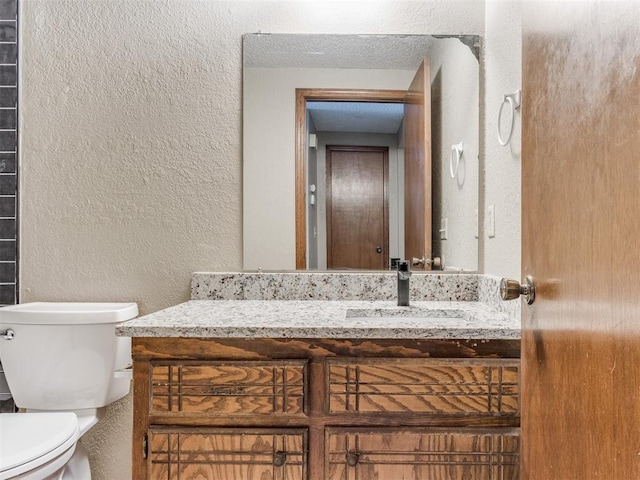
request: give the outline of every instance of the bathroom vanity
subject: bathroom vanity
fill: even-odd
[[[400,309],[392,301],[258,300],[194,300],[123,324],[118,333],[133,336],[134,390],[133,478],[137,480],[180,479],[304,480],[429,479],[517,479],[519,474],[519,322],[481,302],[418,301]]]

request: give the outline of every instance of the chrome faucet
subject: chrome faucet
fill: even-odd
[[[398,300],[398,306],[409,306],[409,294],[410,278],[412,274],[409,268],[409,262],[404,260],[398,262],[397,269],[397,278]]]

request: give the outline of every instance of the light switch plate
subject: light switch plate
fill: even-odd
[[[440,235],[440,239],[443,240],[447,240],[448,234],[448,218],[442,218],[441,220]]]
[[[495,205],[491,205],[488,207],[487,224],[487,229],[488,237],[490,238],[494,238],[495,236]]]

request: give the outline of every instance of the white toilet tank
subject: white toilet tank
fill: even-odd
[[[115,336],[115,324],[137,317],[138,312],[137,303],[40,303],[23,304],[0,308],[0,331],[12,330],[14,336],[10,339],[0,338],[0,357],[11,392],[17,407],[38,410],[72,410],[103,407],[126,395],[130,388],[130,378],[114,378],[114,372],[131,364],[130,338]]]

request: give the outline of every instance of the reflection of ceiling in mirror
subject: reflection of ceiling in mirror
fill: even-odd
[[[307,102],[307,108],[312,118],[317,131],[332,132],[342,132],[375,133],[394,134],[398,133],[404,114],[404,105],[396,103],[335,102],[334,102]]]
[[[244,67],[249,68],[350,68],[416,70],[431,47],[435,37],[427,35],[356,35],[252,34],[244,35]]]

